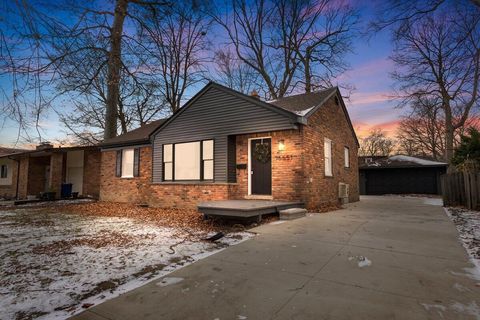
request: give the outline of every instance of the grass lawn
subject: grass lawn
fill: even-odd
[[[152,279],[161,277],[176,269],[216,252],[221,249],[254,236],[241,228],[203,220],[199,213],[192,210],[167,210],[137,207],[132,205],[111,203],[82,203],[71,205],[59,205],[43,207],[28,207],[21,209],[5,209],[0,211],[0,319],[63,319],[84,309],[137,287]],[[223,231],[227,236],[213,243],[201,240],[218,231]]]

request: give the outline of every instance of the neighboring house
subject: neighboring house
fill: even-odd
[[[37,196],[42,192],[55,192],[58,199],[61,195],[61,189],[62,183],[72,183],[72,192],[78,192],[78,195],[98,198],[99,194],[100,164],[100,152],[98,147],[94,146],[61,147],[55,148],[51,145],[47,143],[39,145],[35,150],[29,150],[10,155],[8,158],[16,163],[17,169],[13,172],[14,186],[15,192],[11,198],[24,199],[28,196]]]
[[[18,168],[18,162],[14,160],[10,157],[18,153],[28,151],[24,149],[8,148],[0,147],[0,199],[10,199],[15,198],[17,190],[16,189],[17,184]]]
[[[326,203],[338,203],[340,188],[344,194],[348,190],[348,201],[357,201],[359,196],[357,158],[358,142],[338,87],[312,93],[302,94],[263,103],[258,97],[249,96],[211,82],[207,85],[170,118],[156,122],[102,143],[102,159],[100,200],[140,203],[164,207],[195,207],[200,201],[234,199],[262,199],[303,201],[308,208],[314,208]]]
[[[441,188],[440,175],[445,173],[448,165],[447,163],[432,161],[420,158],[401,155],[386,157],[359,157],[360,189],[360,194],[365,195],[396,194],[441,194]]]

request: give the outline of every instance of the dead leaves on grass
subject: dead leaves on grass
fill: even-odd
[[[86,246],[97,249],[109,246],[122,247],[127,247],[134,244],[136,240],[141,237],[136,237],[119,232],[104,230],[100,230],[99,232],[92,236],[68,240],[63,240],[57,241],[44,245],[37,245],[31,250],[35,254],[45,254],[51,256],[56,256],[71,253],[73,247]]]
[[[86,215],[113,217],[120,217],[131,218],[149,224],[154,224],[159,226],[203,232],[217,232],[231,227],[214,220],[204,220],[202,214],[195,210],[191,209],[157,208],[145,207],[141,207],[137,205],[125,203],[103,202],[93,202],[95,203],[75,204],[48,208],[48,210]]]

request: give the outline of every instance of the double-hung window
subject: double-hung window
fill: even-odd
[[[332,176],[333,174],[332,154],[332,141],[329,139],[325,138],[324,141],[324,156],[325,172],[325,176]]]
[[[115,173],[116,177],[127,178],[131,178],[140,176],[140,148],[126,148],[128,149],[117,150],[116,157],[116,164]]]
[[[134,149],[126,149],[122,150],[122,166],[121,177],[124,178],[130,178],[134,176]]]
[[[202,141],[198,141],[185,143],[167,144],[163,145],[163,181],[176,181],[207,180],[214,180],[214,140],[204,140]]]

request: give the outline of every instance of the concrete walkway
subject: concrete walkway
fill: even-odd
[[[480,319],[480,280],[472,279],[467,268],[472,268],[465,251],[457,239],[457,231],[440,206],[428,204],[432,200],[395,197],[367,197],[343,210],[315,215],[289,222],[266,225],[256,228],[258,236],[168,275],[179,282],[164,286],[157,280],[117,298],[94,307],[73,318],[77,320],[133,319],[337,319]]]

